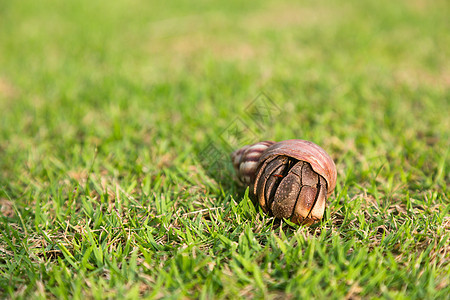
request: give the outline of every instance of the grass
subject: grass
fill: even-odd
[[[0,298],[204,298],[334,298],[446,299],[450,293],[449,129],[450,125],[450,30],[448,1],[302,1],[295,4],[281,1],[221,2],[176,0],[168,4],[140,1],[0,1],[0,266]],[[291,226],[265,216],[249,199],[244,189],[233,181],[228,152],[244,143],[267,139],[280,140],[292,138],[313,140],[333,156],[338,168],[338,185],[328,202],[324,221],[312,227]],[[270,115],[255,115],[260,104],[270,104]]]

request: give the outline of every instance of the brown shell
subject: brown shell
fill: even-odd
[[[337,175],[335,163],[329,155],[320,147],[312,142],[298,139],[292,139],[279,142],[274,144],[265,150],[258,162],[262,162],[270,157],[283,155],[291,157],[299,160],[308,162],[314,171],[324,177],[328,186],[328,190],[327,197],[331,194],[335,188],[336,184]]]
[[[276,142],[270,141],[263,141],[251,145],[247,145],[235,151],[231,154],[231,158],[233,163],[233,166],[240,182],[251,186],[254,180],[255,173],[259,165],[261,155],[263,154],[265,150]]]

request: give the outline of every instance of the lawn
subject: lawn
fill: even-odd
[[[450,292],[450,41],[449,0],[374,1],[303,0],[295,3],[274,0],[242,1],[144,1],[140,0],[18,1],[0,0],[0,298],[28,299],[181,298],[353,299],[364,298],[415,299],[448,299]],[[325,149],[334,158],[338,172],[337,186],[327,203],[324,220],[310,227],[297,226],[266,216],[249,198],[246,189],[235,182],[229,153],[242,145],[268,139],[279,141],[293,138],[311,140]]]

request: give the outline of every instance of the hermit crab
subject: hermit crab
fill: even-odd
[[[242,147],[230,154],[239,180],[250,187],[251,194],[265,212],[277,218],[289,218],[293,223],[310,225],[322,219],[324,212],[327,198],[333,191],[336,185],[336,167],[331,157],[319,146],[309,141],[295,139],[278,142],[265,141]]]

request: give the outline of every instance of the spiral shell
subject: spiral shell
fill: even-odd
[[[266,150],[260,158],[261,161],[267,160],[274,156],[285,155],[296,159],[302,161],[308,162],[316,173],[324,177],[327,183],[328,196],[332,193],[336,186],[337,174],[335,163],[329,155],[319,146],[312,142],[298,139],[294,139],[290,140],[287,140],[273,144],[271,147],[266,149]]]
[[[337,174],[335,164],[329,155],[320,147],[312,142],[295,139],[276,143],[267,141],[244,147],[232,153],[233,164],[238,176],[242,182],[250,186],[250,190],[264,211],[278,218],[290,218],[294,223],[303,224],[311,224],[321,219],[324,212],[327,198],[333,191],[336,185]]]
[[[272,141],[263,141],[254,144],[245,146],[233,152],[231,155],[233,166],[240,182],[247,185],[251,185],[253,183],[256,170],[258,167],[258,162],[261,156],[267,148],[276,143]]]

